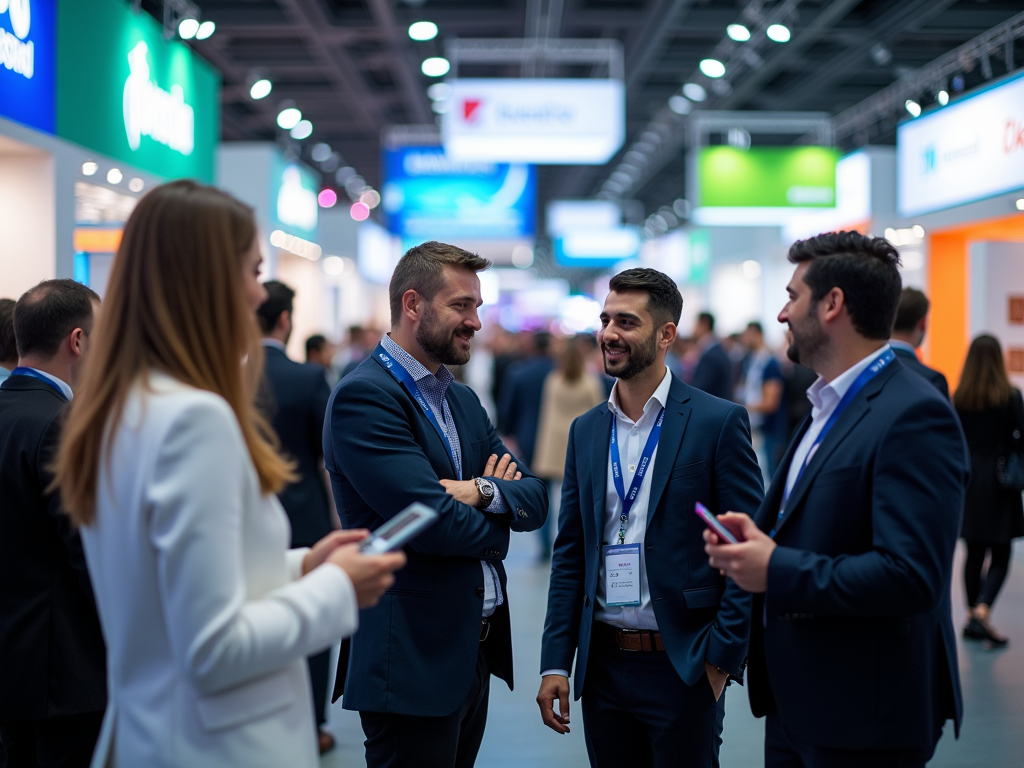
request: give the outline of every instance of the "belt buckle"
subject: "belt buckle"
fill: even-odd
[[[488,639],[491,627],[491,624],[488,618],[483,618],[481,621],[480,642],[484,642]]]
[[[637,635],[639,637],[641,630],[631,629],[616,628],[616,635],[621,634]],[[616,642],[620,650],[626,652],[642,652],[642,642],[640,647],[635,649],[623,647],[619,641],[617,635]]]

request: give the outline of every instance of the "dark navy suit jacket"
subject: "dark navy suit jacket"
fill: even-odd
[[[733,364],[728,354],[720,342],[716,340],[706,349],[698,361],[691,384],[695,388],[717,397],[727,400],[732,400],[734,383]]]
[[[924,377],[934,385],[948,401],[950,399],[948,385],[946,378],[942,373],[923,364],[917,357],[915,353],[897,346],[893,346],[893,350],[904,366]]]
[[[449,715],[463,704],[472,686],[477,662],[484,591],[482,560],[490,561],[497,570],[505,600],[492,617],[490,671],[512,687],[512,655],[505,571],[502,562],[508,551],[510,531],[534,531],[544,523],[547,513],[547,492],[543,481],[526,471],[519,481],[495,480],[509,511],[505,517],[480,511],[449,496],[438,480],[458,477],[444,443],[414,399],[373,356],[340,381],[331,396],[323,436],[325,461],[344,528],[376,528],[415,501],[424,503],[440,513],[440,520],[405,548],[409,561],[376,607],[360,612],[360,628],[351,640],[349,663],[340,662],[335,698],[343,691],[345,709],[436,717]],[[481,476],[489,455],[506,453],[475,393],[468,387],[453,381],[446,395],[461,443],[463,480]]]
[[[265,379],[261,403],[281,441],[284,453],[297,464],[298,480],[281,491],[278,496],[290,520],[293,547],[311,546],[332,531],[330,505],[320,468],[323,427],[330,390],[322,368],[291,361],[282,350],[270,345],[265,345]]]
[[[643,554],[655,616],[670,660],[682,680],[692,687],[705,673],[705,660],[741,679],[747,647],[751,597],[709,565],[702,538],[704,524],[693,511],[698,500],[716,514],[730,510],[752,512],[763,500],[762,478],[751,444],[746,409],[692,388],[673,376],[651,481],[650,510]],[[575,698],[583,693],[599,573],[599,561],[607,512],[605,507],[612,413],[605,402],[575,420],[570,431],[558,535],[555,543],[540,670],[570,669],[575,655]]]
[[[543,393],[544,382],[555,366],[553,361],[545,355],[540,355],[512,363],[506,371],[507,380],[502,389],[499,407],[499,422],[506,433],[515,436],[521,456],[528,466],[532,464],[536,444]]]
[[[937,742],[944,719],[953,718],[959,729],[962,707],[950,597],[951,572],[968,474],[966,445],[955,413],[932,385],[896,360],[862,388],[833,426],[795,486],[775,538],[779,546],[771,557],[766,595],[755,596],[748,677],[752,709],[757,717],[777,710],[793,739],[819,747],[839,750],[925,748]],[[767,533],[775,524],[793,452],[810,424],[809,417],[797,432],[755,521]]]

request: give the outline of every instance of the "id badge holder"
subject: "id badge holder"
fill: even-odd
[[[639,606],[641,602],[640,579],[640,543],[605,546],[603,550],[606,583],[605,587],[606,605],[610,607],[617,606]]]

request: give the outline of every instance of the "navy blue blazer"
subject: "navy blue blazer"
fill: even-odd
[[[777,710],[794,739],[817,747],[841,750],[927,748],[937,742],[944,719],[952,718],[959,729],[962,707],[950,597],[953,558],[968,477],[967,447],[953,409],[932,384],[896,360],[862,388],[833,426],[795,486],[775,537],[778,544],[770,562],[767,594],[755,596],[748,677],[751,706],[756,717]],[[808,417],[794,438],[755,521],[766,533],[775,525],[793,452],[810,424]]]
[[[727,400],[732,400],[734,392],[734,366],[728,354],[720,342],[716,340],[707,348],[699,359],[691,382],[691,386],[714,396]]]
[[[508,368],[506,374],[507,379],[501,391],[501,401],[498,405],[499,409],[499,421],[505,434],[513,435],[517,442],[520,454],[528,466],[532,464],[535,450],[545,380],[555,366],[554,361],[545,355],[539,355],[512,363]]]
[[[904,366],[924,377],[933,384],[948,401],[950,398],[947,380],[942,373],[927,366],[920,362],[915,353],[897,346],[893,346],[893,350]]]
[[[285,487],[277,496],[291,521],[292,547],[311,546],[332,530],[329,499],[320,468],[324,419],[331,391],[321,367],[292,362],[283,351],[273,346],[265,345],[265,376],[260,404],[278,435],[285,455],[296,462],[298,478],[296,482]]]
[[[763,501],[762,476],[751,445],[749,423],[745,409],[690,387],[673,375],[658,451],[651,476],[650,508],[643,554],[655,616],[669,657],[680,678],[692,687],[705,673],[705,660],[741,679],[747,648],[751,596],[709,566],[702,536],[705,526],[693,511],[698,500],[716,514],[731,510],[752,513]],[[558,533],[554,550],[540,669],[571,669],[575,654],[575,698],[581,697],[584,685],[597,588],[602,541],[607,516],[606,501],[610,437],[613,415],[605,402],[575,420],[570,430]]]
[[[508,550],[510,532],[539,529],[547,515],[547,492],[544,482],[524,469],[521,481],[495,480],[510,512],[501,516],[477,510],[450,497],[438,480],[458,477],[444,443],[413,398],[373,356],[340,381],[331,396],[323,436],[325,461],[344,528],[376,528],[416,500],[440,512],[440,520],[405,548],[409,561],[376,607],[360,612],[360,628],[351,640],[348,663],[340,662],[334,699],[343,691],[345,709],[425,716],[448,716],[464,703],[473,682],[477,662],[484,590],[482,560],[491,561],[498,573],[505,602],[493,614],[490,640],[492,673],[512,686],[512,655],[505,571],[502,564]],[[507,453],[473,390],[454,381],[446,395],[461,442],[463,480],[481,475],[489,455]]]

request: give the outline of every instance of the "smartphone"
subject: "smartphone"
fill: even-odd
[[[721,538],[729,543],[735,544],[740,542],[735,535],[719,522],[711,512],[701,503],[697,502],[695,508],[695,513],[703,520],[705,524]]]
[[[435,511],[423,504],[418,502],[410,505],[401,512],[372,532],[360,545],[361,551],[367,554],[380,554],[399,549],[432,525],[437,521],[438,515]]]

